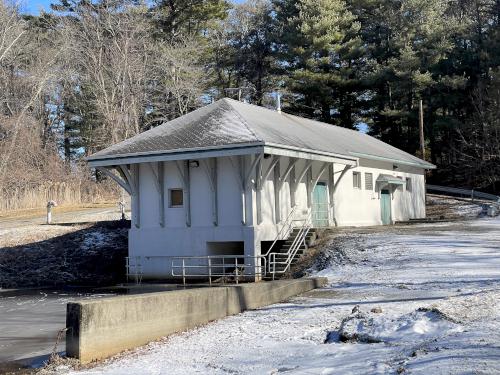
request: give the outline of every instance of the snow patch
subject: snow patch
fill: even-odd
[[[85,234],[79,249],[86,251],[104,247],[109,245],[111,241],[114,237],[111,232],[107,231],[108,232],[99,231],[101,230],[97,230]]]
[[[381,343],[380,342],[393,344],[408,343],[434,339],[438,337],[443,337],[450,334],[463,331],[462,327],[446,318],[443,314],[434,310],[420,309],[410,313],[396,316],[384,315],[379,314],[375,315],[358,311],[343,319],[338,335],[338,339],[343,342]],[[333,338],[333,335],[327,334],[327,342]]]

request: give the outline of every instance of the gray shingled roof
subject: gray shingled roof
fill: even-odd
[[[316,121],[287,114],[225,98],[131,138],[102,150],[89,157],[89,161],[113,158],[140,156],[172,152],[205,149],[216,149],[224,146],[265,145],[278,145],[284,147],[304,149],[304,151],[330,153],[353,157],[394,160],[417,165],[431,169],[433,165],[363,133]]]

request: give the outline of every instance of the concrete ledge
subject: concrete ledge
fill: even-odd
[[[326,285],[327,278],[308,278],[306,279],[284,280],[221,287],[192,289],[116,297],[100,300],[75,302],[67,304],[67,314],[66,355],[80,359],[83,364],[108,357],[127,349],[133,348],[176,332],[184,331],[205,323],[247,310],[257,308],[286,300],[293,296]]]

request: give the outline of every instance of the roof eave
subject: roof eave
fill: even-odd
[[[351,155],[371,160],[384,161],[410,166],[416,167],[424,169],[436,169],[436,166],[430,163],[426,162],[422,160],[421,162],[415,162],[407,161],[395,158],[390,158],[382,157],[374,155],[361,153],[357,152],[350,152]]]
[[[111,155],[103,157],[93,156],[86,159],[91,167],[100,167],[151,162],[182,160],[215,157],[232,156],[262,153],[264,150],[263,144],[259,143],[254,144],[236,145],[213,148],[196,148],[183,150],[163,151],[144,153],[129,154],[123,155]]]

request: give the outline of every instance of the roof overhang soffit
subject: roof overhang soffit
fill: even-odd
[[[160,154],[160,153],[148,155],[132,156],[119,157],[102,159],[88,160],[90,167],[99,167],[144,163],[167,161],[177,161],[209,158],[218,157],[223,157],[243,155],[260,154],[264,152],[264,146],[252,146],[250,147],[240,147],[200,150],[166,153]]]
[[[299,159],[303,159],[315,161],[328,162],[347,165],[354,167],[358,166],[358,158],[354,157],[350,157],[332,153],[312,152],[310,150],[294,148],[288,148],[276,146],[270,146],[266,145],[264,148],[264,153],[273,155],[277,155],[282,156]]]

